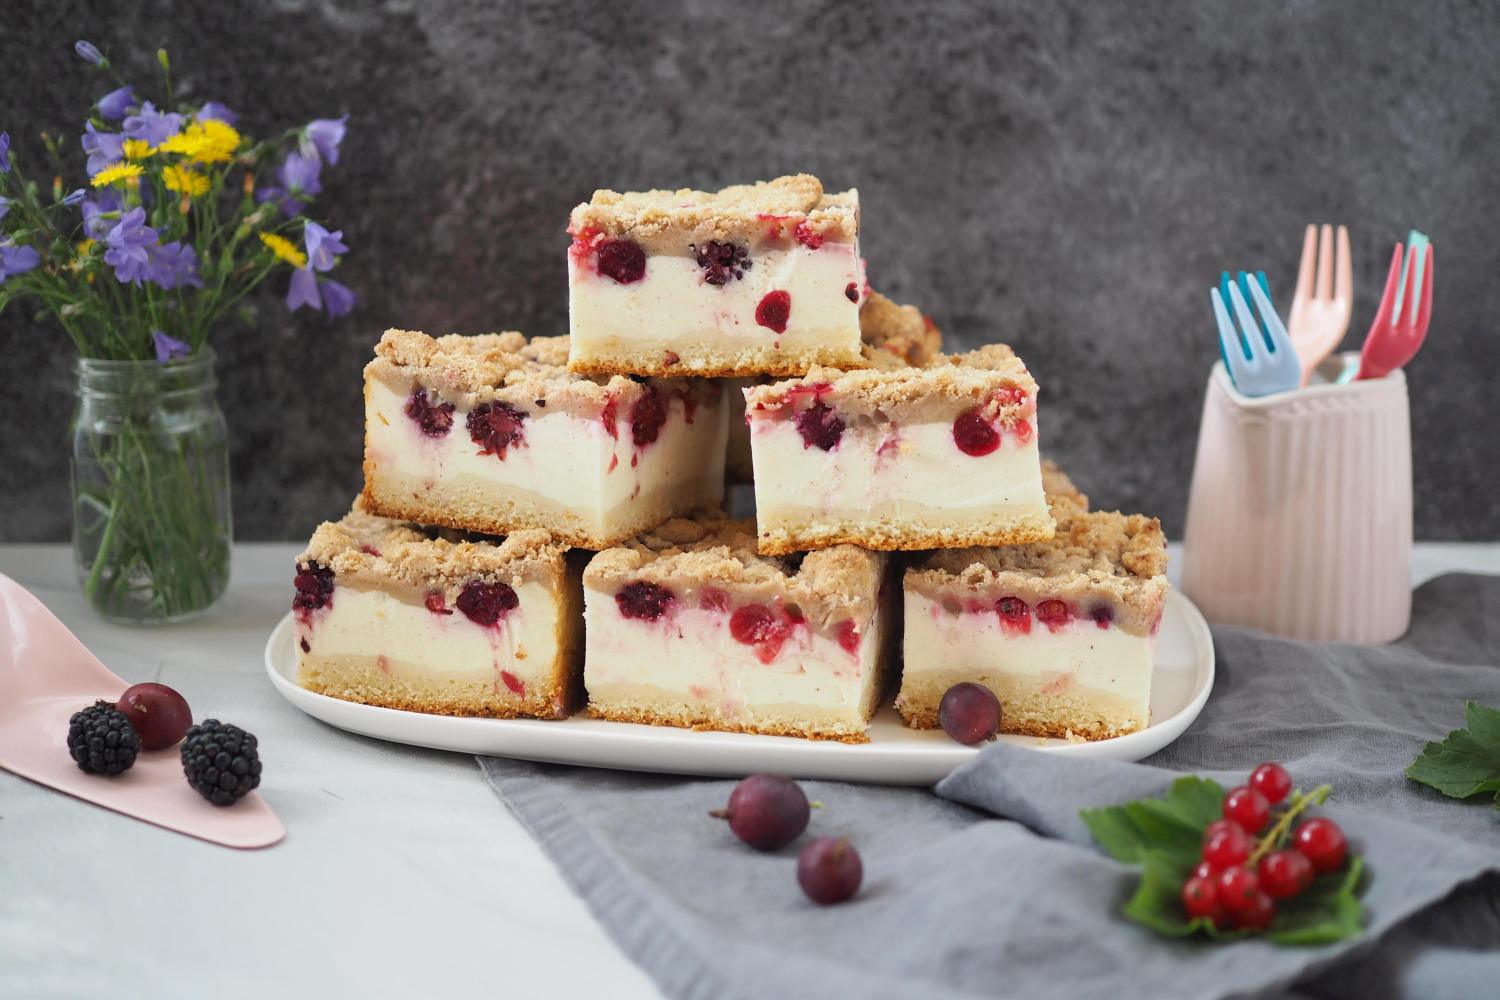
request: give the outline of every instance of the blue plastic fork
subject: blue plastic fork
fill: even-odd
[[[1301,365],[1281,319],[1270,302],[1268,286],[1263,272],[1253,278],[1242,271],[1237,282],[1231,281],[1227,272],[1221,276],[1221,287],[1211,289],[1211,298],[1218,329],[1221,354],[1230,377],[1236,388],[1245,396],[1258,397],[1296,389],[1301,383]],[[1246,297],[1254,301],[1258,316],[1252,313]],[[1231,319],[1230,306],[1238,323]]]

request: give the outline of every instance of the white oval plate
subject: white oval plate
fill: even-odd
[[[352,703],[305,690],[297,685],[293,622],[290,612],[272,632],[265,650],[266,669],[275,688],[297,708],[329,724],[361,735],[432,748],[556,763],[657,772],[736,777],[763,771],[798,777],[902,785],[932,785],[979,751],[953,742],[941,730],[908,730],[889,702],[879,710],[869,729],[870,743],[852,744],[785,737],[689,730],[593,719],[581,713],[565,721],[518,720],[438,716]],[[1170,592],[1159,632],[1151,699],[1151,724],[1140,732],[1093,743],[1004,735],[1000,739],[1045,751],[1136,762],[1172,743],[1197,718],[1213,687],[1215,664],[1211,634],[1200,612],[1186,597]]]

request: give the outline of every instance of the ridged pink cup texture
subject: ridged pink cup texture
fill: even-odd
[[[1320,384],[1260,399],[1240,395],[1218,363],[1209,376],[1192,481],[1184,544],[1182,588],[1211,622],[1248,626],[1295,639],[1366,644],[1386,643],[1403,635],[1409,625],[1411,604],[1412,484],[1409,404],[1404,374],[1398,370],[1383,378],[1340,385]]]

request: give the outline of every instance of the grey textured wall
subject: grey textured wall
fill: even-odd
[[[74,132],[100,81],[70,53],[80,36],[107,47],[130,80],[152,80],[156,46],[169,46],[186,96],[229,102],[253,134],[347,110],[351,132],[322,208],[353,248],[340,277],[361,293],[360,309],[339,325],[283,312],[276,288],[261,299],[254,328],[221,330],[223,402],[231,422],[239,537],[294,538],[345,507],[360,481],[360,369],[381,329],[565,331],[564,215],[596,187],[712,186],[804,170],[863,193],[866,251],[876,286],[935,315],[956,345],[1003,338],[1017,346],[1043,386],[1043,443],[1100,502],[1158,513],[1180,533],[1205,371],[1217,353],[1205,290],[1223,267],[1265,267],[1284,310],[1306,221],[1348,222],[1356,251],[1355,345],[1373,314],[1391,244],[1414,225],[1432,235],[1439,256],[1431,344],[1411,368],[1419,538],[1500,538],[1500,452],[1494,432],[1500,332],[1500,7],[1489,3],[1158,3],[504,2],[500,0],[73,3],[11,0],[0,15],[0,126],[27,144],[41,128]],[[6,384],[0,392],[0,541],[67,537],[65,426],[71,404],[65,339],[14,310],[0,321]]]

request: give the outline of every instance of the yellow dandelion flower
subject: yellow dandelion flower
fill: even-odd
[[[295,244],[280,235],[267,233],[261,233],[258,238],[280,259],[298,269],[305,267],[306,263],[306,255],[297,248]]]
[[[156,151],[147,141],[139,139],[127,139],[122,143],[123,153],[127,160],[138,161],[154,155]]]
[[[163,180],[168,191],[180,192],[190,197],[197,197],[207,192],[211,185],[210,178],[185,167],[174,165],[165,168],[163,172]]]
[[[132,183],[143,174],[143,169],[136,164],[117,163],[106,167],[93,176],[91,183],[94,188],[101,188],[122,182]]]
[[[180,154],[200,163],[220,163],[230,161],[241,140],[240,134],[232,126],[214,119],[191,123],[182,131],[166,139],[159,147],[161,151]]]
[[[208,119],[189,127],[200,134],[200,150],[192,156],[196,161],[205,163],[228,162],[242,141],[240,135],[231,125],[216,119]]]

